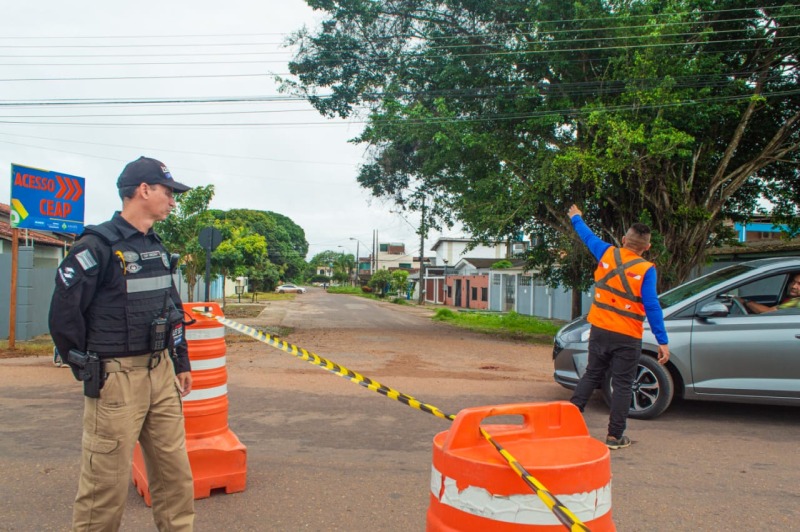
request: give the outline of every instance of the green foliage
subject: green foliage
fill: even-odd
[[[391,272],[391,290],[398,294],[403,294],[407,291],[408,287],[408,280],[409,272],[405,270],[395,270]]]
[[[774,214],[798,231],[800,123],[800,80],[796,68],[800,37],[793,3],[690,0],[624,2],[564,2],[560,0],[484,2],[443,1],[309,2],[326,17],[317,33],[303,31],[292,37],[298,51],[289,68],[293,77],[283,88],[304,96],[324,115],[346,117],[367,107],[369,124],[355,141],[369,146],[369,158],[357,177],[363,188],[412,210],[421,210],[423,197],[430,217],[447,224],[459,220],[467,231],[484,240],[505,240],[521,233],[541,238],[528,263],[550,282],[577,288],[587,285],[593,266],[565,216],[570,204],[578,203],[598,236],[615,243],[632,223],[647,216],[659,242],[647,257],[658,264],[661,289],[685,279],[704,260],[708,248],[729,240],[723,221],[751,217],[762,198],[774,205]]]
[[[198,277],[205,274],[206,256],[205,249],[200,245],[198,237],[202,229],[213,225],[213,218],[208,210],[208,206],[214,194],[214,185],[195,187],[184,193],[176,195],[176,207],[173,211],[165,220],[156,223],[154,229],[160,235],[165,246],[171,253],[177,253],[181,255],[182,273],[188,289],[188,302],[192,302],[194,290]]]
[[[510,261],[506,260],[501,260],[492,264],[491,267],[493,269],[506,269],[511,268],[514,266],[513,265]]]
[[[454,320],[456,316],[456,314],[453,310],[445,308],[441,308],[436,310],[435,314],[432,319],[439,321],[443,321]]]
[[[328,290],[329,293],[339,294],[343,294],[360,295],[363,293],[360,287],[345,286],[336,286],[334,287],[329,287]]]
[[[513,336],[541,342],[550,342],[557,331],[564,323],[542,320],[534,317],[521,315],[515,312],[510,312],[505,314],[477,312],[455,312],[450,309],[438,309],[433,319],[440,321],[448,322],[461,327],[480,332]]]
[[[330,250],[326,250],[315,255],[309,262],[309,267],[315,272],[320,267],[332,270],[331,278],[335,281],[341,283],[347,283],[353,278],[355,269],[355,259],[354,255]]]
[[[227,211],[214,210],[210,211],[225,238],[242,238],[259,235],[266,244],[266,257],[251,257],[246,274],[259,290],[272,291],[279,280],[289,281],[300,280],[304,275],[306,266],[305,257],[308,251],[308,246],[303,229],[286,216],[274,212],[245,209],[235,209]],[[259,245],[256,240],[251,240],[249,245]]]
[[[368,283],[368,285],[375,293],[381,297],[383,297],[390,288],[392,281],[392,275],[390,271],[386,269],[381,269],[374,272]]]

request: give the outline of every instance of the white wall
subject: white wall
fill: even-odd
[[[448,265],[453,266],[461,259],[467,257],[473,258],[502,259],[506,258],[506,247],[505,243],[499,243],[493,246],[488,246],[480,244],[467,252],[469,242],[457,241],[440,240],[436,249],[436,258],[435,262],[437,266],[443,266],[446,259]]]

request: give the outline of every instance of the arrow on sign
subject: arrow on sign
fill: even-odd
[[[81,188],[79,180],[70,178],[70,179],[73,183],[74,187],[74,191],[72,199],[72,201],[78,201],[81,196],[82,196],[83,192],[82,188]]]
[[[83,191],[78,180],[57,175],[55,176],[59,183],[59,190],[55,197],[60,199],[63,195],[64,200],[76,201],[83,195]]]

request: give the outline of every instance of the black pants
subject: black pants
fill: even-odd
[[[589,341],[588,365],[586,371],[579,382],[570,401],[578,407],[582,412],[593,392],[603,381],[610,367],[611,373],[612,397],[608,428],[608,434],[619,439],[624,433],[632,396],[632,387],[641,353],[641,339],[632,337],[592,326]]]

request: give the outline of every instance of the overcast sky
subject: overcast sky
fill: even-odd
[[[191,186],[214,184],[216,193],[210,207],[221,209],[244,208],[274,211],[288,216],[305,230],[311,256],[326,249],[356,253],[356,238],[363,242],[359,251],[365,257],[364,244],[370,245],[373,230],[378,230],[381,242],[404,242],[408,253],[419,254],[419,237],[414,233],[420,217],[415,212],[404,217],[388,212],[393,206],[372,197],[355,182],[359,164],[363,162],[364,146],[348,143],[364,127],[356,121],[325,120],[303,100],[289,100],[278,92],[273,76],[287,73],[291,51],[281,45],[288,34],[304,26],[314,27],[323,18],[300,0],[192,0],[120,2],[38,0],[4,3],[0,26],[0,165],[7,169],[8,185],[0,187],[0,202],[10,203],[10,163],[80,176],[86,178],[86,224],[100,223],[121,207],[114,182],[125,164],[143,154],[165,162],[175,179]],[[279,96],[279,101],[138,105],[44,105],[40,103],[68,99],[172,99],[267,98]],[[426,239],[426,255],[438,235],[432,232]]]

